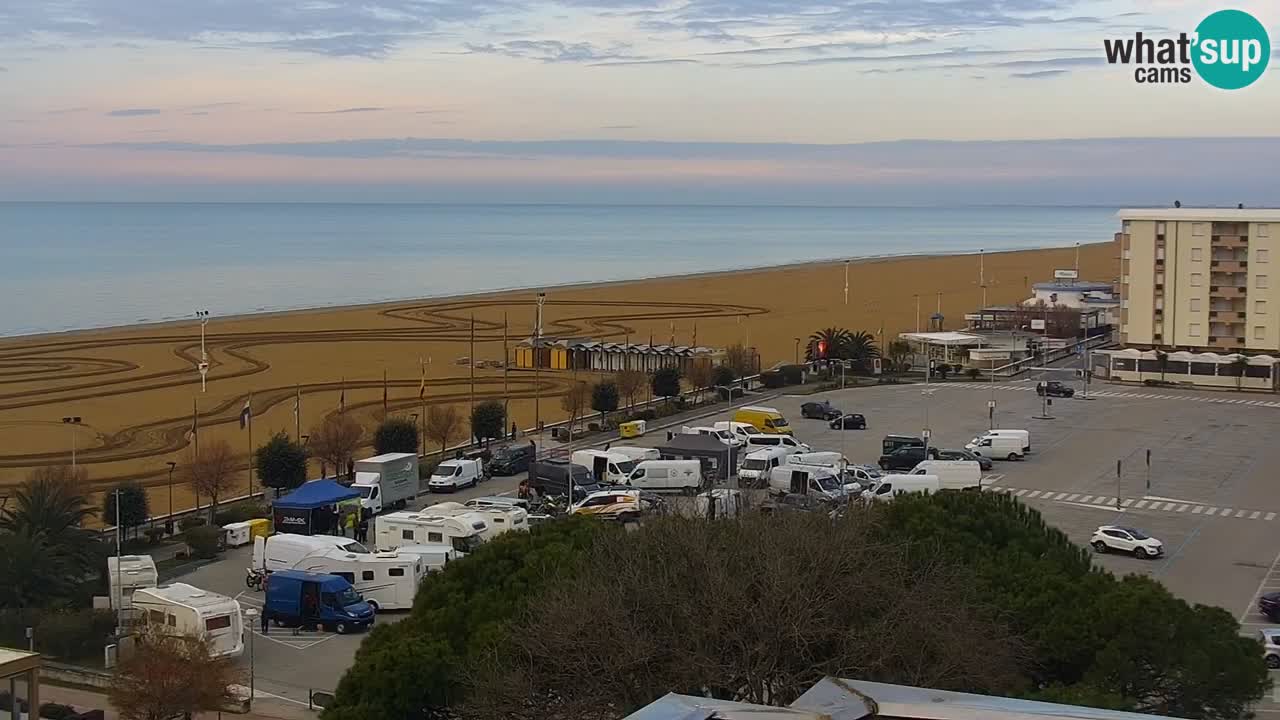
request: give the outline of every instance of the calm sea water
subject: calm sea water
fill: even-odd
[[[204,307],[221,315],[436,296],[500,289],[775,265],[810,260],[894,254],[1056,246],[1108,240],[1116,228],[1113,209],[1092,207],[822,208],[799,207],[497,205],[0,203],[0,336],[178,319]]]

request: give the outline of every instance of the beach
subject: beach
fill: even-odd
[[[462,358],[502,361],[504,331],[509,346],[531,335],[536,313],[536,289],[469,296],[211,319],[204,331],[210,367],[204,392],[196,368],[201,352],[201,325],[190,321],[0,340],[0,491],[21,482],[34,467],[69,463],[74,441],[77,464],[87,469],[89,490],[98,491],[128,479],[150,487],[152,513],[168,512],[168,461],[181,462],[194,423],[200,443],[225,439],[241,457],[234,496],[249,490],[248,453],[275,432],[306,434],[345,399],[345,407],[370,433],[383,411],[385,372],[388,413],[403,415],[420,412],[419,389],[425,367],[427,404],[454,404],[465,414],[473,397],[470,371]],[[738,342],[756,349],[764,366],[794,360],[796,340],[829,325],[873,333],[882,344],[917,328],[917,296],[922,327],[939,310],[946,330],[964,327],[963,315],[980,305],[979,259],[976,254],[857,259],[847,264],[849,290],[846,304],[844,260],[621,282],[547,288],[543,334],[662,344],[696,345],[722,347]],[[524,429],[535,424],[535,396],[541,396],[537,414],[544,423],[563,419],[558,397],[575,378],[566,372],[532,372],[475,368],[474,399],[510,398],[511,419]],[[1070,247],[985,254],[988,304],[1013,303],[1032,296],[1031,284],[1051,280],[1055,269],[1074,267],[1076,250]],[[1111,282],[1119,269],[1114,244],[1105,241],[1079,248],[1080,277]],[[172,496],[176,511],[192,505],[178,469]],[[241,429],[240,412],[251,397],[252,429]],[[300,397],[301,417],[295,424],[294,398]],[[62,418],[80,416],[81,425],[66,425]]]

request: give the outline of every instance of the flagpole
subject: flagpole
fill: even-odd
[[[248,488],[248,497],[252,498],[253,494],[254,466],[254,451],[252,425],[253,412],[252,411],[252,393],[250,392],[248,398],[246,408],[248,413],[247,422],[249,451],[248,474],[249,481]]]
[[[295,418],[295,442],[302,443],[300,428],[301,421],[300,390],[300,385],[296,385],[295,406],[294,410]]]
[[[504,399],[504,427],[509,411],[509,396],[508,373],[509,358],[508,337],[508,317],[506,312],[504,312],[503,331],[503,354],[504,352],[503,367]]]
[[[469,351],[470,355],[470,410],[471,414],[468,419],[469,423],[474,414],[475,404],[475,374],[474,372],[476,363],[475,352],[475,318],[473,312],[470,318],[470,347]],[[472,440],[475,440],[473,427]]]
[[[419,395],[421,406],[421,410],[419,424],[419,428],[421,451],[421,455],[425,456],[425,432],[426,412],[425,391],[426,393],[425,374],[425,362],[421,357],[419,358],[420,370],[420,388]]]
[[[192,438],[194,445],[194,455],[198,457],[199,446],[198,425],[198,419],[197,400],[193,397],[193,426]]]
[[[383,395],[383,409],[384,417],[387,413],[388,409],[388,395],[387,376],[387,372],[384,368],[383,387],[384,392]]]

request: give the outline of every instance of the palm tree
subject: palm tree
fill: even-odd
[[[83,527],[84,522],[94,516],[95,511],[79,489],[87,479],[83,469],[74,472],[68,466],[50,466],[36,469],[26,481],[15,490],[10,502],[0,513],[0,530],[25,537],[48,548],[50,565],[64,563],[79,570],[89,570],[93,553],[93,535]]]
[[[1237,354],[1229,365],[1233,374],[1236,379],[1237,391],[1242,389],[1243,378],[1245,378],[1248,365],[1248,360],[1245,356]]]
[[[899,371],[905,361],[912,353],[910,343],[904,340],[896,340],[889,344],[888,349],[889,358],[894,370]]]
[[[1160,379],[1161,383],[1164,383],[1168,365],[1168,353],[1161,350],[1155,350],[1157,366],[1160,372]]]
[[[842,350],[842,358],[855,361],[860,369],[865,371],[873,359],[880,356],[880,351],[876,344],[874,336],[864,331],[858,331],[847,338],[845,346]]]
[[[806,350],[805,359],[810,362],[820,359],[818,349],[819,343],[824,343],[826,348],[826,357],[830,359],[841,359],[846,357],[843,353],[847,350],[850,341],[853,336],[849,330],[843,328],[829,327],[813,333],[809,336],[809,340]]]

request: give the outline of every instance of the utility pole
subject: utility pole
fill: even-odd
[[[850,261],[845,259],[844,264],[844,303],[847,307],[849,300],[849,273]]]
[[[472,415],[469,415],[468,422],[474,413],[475,405],[475,367],[476,363],[475,352],[475,318],[473,312],[470,318],[470,347],[469,354],[470,376],[470,410]]]
[[[1118,459],[1116,465],[1117,494],[1116,495],[1116,509],[1118,513],[1122,508],[1121,499],[1121,486],[1122,464],[1122,460]]]
[[[915,329],[916,333],[921,332],[921,314],[920,295],[915,293],[916,316]]]
[[[71,435],[71,467],[74,475],[77,465],[77,456],[76,451],[77,437],[77,426],[81,425],[82,419],[80,416],[66,416],[62,418],[62,422],[70,427]]]
[[[543,322],[543,312],[546,296],[546,292],[538,292],[537,297],[537,308],[534,341],[534,348],[535,392],[535,425],[539,438],[540,443],[542,440],[542,425],[540,417],[540,368]]]
[[[121,558],[121,499],[120,488],[114,491],[115,496],[116,534],[117,583],[116,604],[117,627],[123,630],[123,594]]]
[[[508,315],[504,311],[503,320],[503,380],[504,402],[504,424],[509,415],[509,389],[508,370],[509,360],[508,335]]]
[[[206,383],[209,367],[208,356],[206,350],[206,326],[209,320],[209,310],[199,310],[195,313],[200,322],[201,338],[201,359],[197,367],[201,376],[202,388],[202,392],[206,392]]]
[[[301,442],[301,436],[300,427],[301,423],[300,390],[300,385],[295,385],[295,404],[294,408],[295,422],[295,439],[299,442]]]
[[[1080,262],[1080,243],[1076,241],[1075,246],[1075,257],[1074,268],[1077,274],[1077,280],[1078,282],[1078,277]]]

